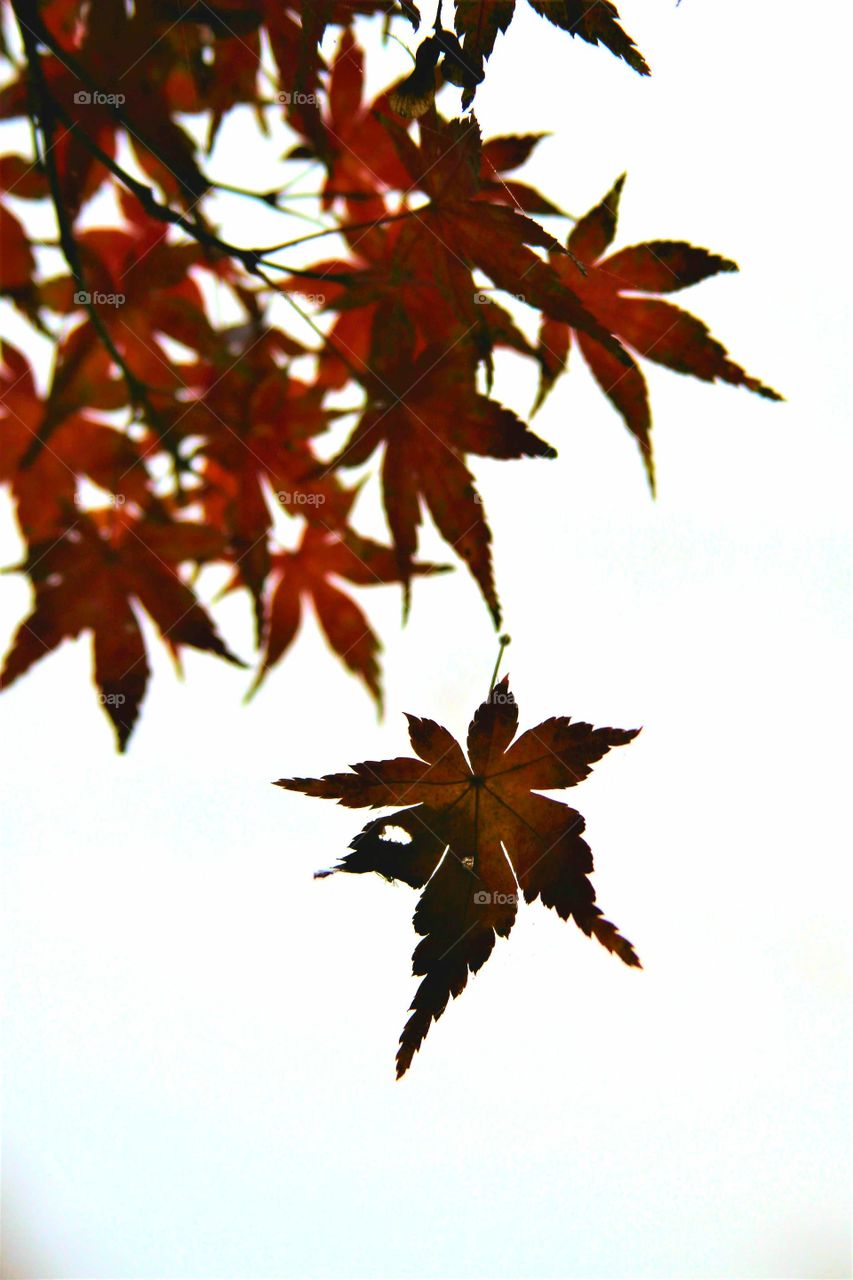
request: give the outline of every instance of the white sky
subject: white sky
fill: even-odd
[[[497,647],[485,608],[465,572],[417,585],[411,622],[399,631],[399,595],[391,587],[361,594],[385,641],[386,721],[378,723],[364,691],[328,653],[313,623],[252,705],[241,706],[246,675],[189,652],[183,685],[155,646],[153,680],[127,758],[119,758],[90,681],[90,641],[68,644],[2,697],[7,1031],[4,1142],[5,1277],[29,1277],[414,1277],[841,1277],[850,1275],[849,844],[842,843],[849,791],[849,457],[846,190],[841,131],[852,21],[842,0],[822,6],[819,31],[802,30],[800,3],[623,0],[622,15],[656,72],[646,83],[608,55],[568,40],[523,9],[494,55],[476,107],[485,134],[554,130],[523,176],[580,214],[627,168],[618,245],[671,235],[735,258],[744,269],[681,295],[749,371],[787,394],[785,406],[650,368],[660,499],[650,502],[636,449],[578,360],[535,422],[561,455],[555,463],[474,463],[495,535],[496,569],[512,643],[506,659],[524,728],[553,713],[645,730],[568,798],[586,814],[600,904],[637,946],[646,968],[634,973],[535,903],[432,1031],[404,1081],[394,1082],[393,1055],[410,999],[413,892],[366,877],[311,878],[344,851],[362,816],[270,787],[270,780],[407,752],[403,710],[433,716],[461,735],[486,690]],[[223,136],[218,173],[263,186],[246,123]],[[505,357],[497,393],[523,412],[533,396],[531,372]],[[249,656],[248,610],[235,600],[217,610],[223,632]],[[24,580],[0,582],[4,640],[28,606]],[[256,231],[240,201],[225,231],[249,245]],[[8,506],[3,506],[3,564],[20,554]],[[357,507],[357,524],[378,531],[372,498]],[[404,55],[392,47],[379,62],[389,81]],[[426,535],[426,553],[447,558],[436,536]]]

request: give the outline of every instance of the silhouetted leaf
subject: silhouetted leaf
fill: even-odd
[[[490,956],[496,935],[507,937],[515,921],[519,889],[528,903],[538,898],[631,966],[641,964],[632,946],[602,914],[589,877],[594,861],[583,835],[584,819],[576,810],[536,792],[576,786],[611,748],[631,742],[638,730],[599,729],[564,717],[551,718],[516,737],[518,711],[505,676],[475,714],[468,731],[467,756],[447,730],[431,720],[408,716],[410,739],[417,756],[356,764],[349,773],[331,774],[319,779],[280,779],[276,785],[357,808],[405,807],[371,822],[357,835],[336,870],[358,873],[373,871],[424,890],[413,917],[416,931],[423,936],[413,956],[414,973],[422,977],[399,1043],[397,1075],[405,1073],[430,1026]],[[389,830],[400,829],[409,839],[397,841]]]

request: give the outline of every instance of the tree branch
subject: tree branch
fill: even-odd
[[[84,303],[92,325],[110,356],[121,372],[135,410],[143,412],[172,457],[179,490],[182,459],[169,444],[167,431],[163,426],[148,394],[148,385],[135,374],[116,345],[87,290],[81,259],[71,223],[64,205],[54,153],[56,113],[54,100],[46,84],[35,39],[27,23],[19,23],[27,60],[31,92],[34,99],[33,120],[37,119],[41,135],[42,163],[47,176],[59,234],[59,245],[80,292],[88,299]],[[33,439],[21,458],[21,468],[25,469],[32,465],[58,424],[47,412]]]

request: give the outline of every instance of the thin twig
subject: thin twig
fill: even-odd
[[[256,252],[264,255],[300,245],[327,235],[336,234],[344,235],[348,232],[376,228],[393,222],[412,218],[422,211],[421,209],[407,210],[392,214],[388,214],[376,219],[372,219],[356,223],[341,224],[335,227],[316,232],[310,233],[277,245],[266,247]]]
[[[364,365],[360,368],[331,340],[331,336],[327,334],[317,325],[312,316],[299,305],[288,292],[283,291],[265,275],[263,270],[259,267],[255,273],[279,296],[283,297],[312,330],[322,341],[325,348],[339,359],[343,363],[358,382],[362,381],[369,366]],[[355,412],[361,413],[362,409],[346,410],[346,413]]]

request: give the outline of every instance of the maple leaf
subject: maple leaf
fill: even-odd
[[[26,358],[10,344],[0,342],[0,481],[9,483],[16,503],[19,527],[30,542],[42,542],[60,533],[77,510],[77,479],[80,474],[117,496],[118,503],[132,502],[141,507],[157,507],[139,448],[127,435],[80,412],[59,419],[49,442],[27,467],[21,464],[37,435],[47,408],[37,393],[32,371]]]
[[[225,647],[203,607],[177,573],[177,565],[188,560],[199,563],[223,557],[224,540],[217,532],[199,524],[143,521],[123,511],[104,510],[81,513],[60,537],[45,543],[33,543],[20,569],[29,575],[35,592],[34,609],[18,628],[0,675],[0,690],[9,686],[65,639],[91,630],[94,644],[94,677],[101,703],[115,727],[119,749],[123,750],[137,718],[150,671],[143,638],[131,604],[136,599],[151,616],[176,659],[182,644],[207,651],[239,666],[245,665]]]
[[[124,378],[113,376],[112,359],[92,326],[84,323],[71,330],[57,344],[51,381],[43,412],[33,444],[21,463],[28,463],[57,425],[78,409],[115,410],[128,404],[128,390]],[[39,421],[34,399],[32,423]]]
[[[634,352],[678,372],[711,382],[717,380],[744,387],[770,400],[782,400],[780,394],[752,377],[733,361],[702,321],[671,303],[635,295],[673,292],[721,272],[737,271],[736,263],[682,241],[652,241],[628,247],[602,259],[615,234],[624,174],[599,204],[577,222],[567,241],[568,250],[586,268],[582,276],[569,257],[552,256],[552,264],[559,275],[568,277],[587,310]],[[577,343],[598,384],[612,402],[640,447],[652,492],[655,488],[651,435],[652,418],[645,378],[634,360],[622,365],[590,332],[575,331]],[[546,316],[541,324],[539,346],[542,371],[536,410],[566,365],[573,328]]]
[[[329,466],[355,466],[365,462],[378,447],[384,445],[382,476],[384,504],[407,600],[423,500],[442,536],[467,563],[482,592],[497,628],[500,621],[500,609],[493,579],[489,529],[482,504],[464,460],[466,452],[498,458],[556,457],[555,450],[530,431],[514,413],[476,391],[472,371],[473,360],[464,352],[428,347],[416,361],[400,330],[385,330],[397,333],[386,363],[380,364],[381,380],[345,446]]]
[[[322,288],[322,309],[339,311],[320,356],[319,382],[328,387],[341,387],[351,378],[353,367],[369,369],[374,362],[374,345],[384,345],[389,312],[394,323],[401,315],[415,326],[415,354],[436,342],[469,343],[485,364],[490,387],[493,373],[491,356],[495,345],[505,345],[538,359],[536,352],[505,311],[474,286],[470,265],[432,233],[425,234],[420,209],[397,221],[350,233],[353,260],[330,259],[314,263],[311,277],[288,277],[282,284],[288,291],[316,296],[318,287]],[[559,210],[528,184],[503,179],[504,172],[521,166],[544,135],[500,136],[484,142],[480,158],[479,186],[472,199],[486,203],[510,205],[534,212],[556,214]],[[381,127],[375,107],[370,116],[377,128]],[[383,124],[380,130],[387,143],[389,137]],[[320,287],[315,277],[329,277]]]
[[[484,365],[487,393],[491,394],[494,378],[494,350],[499,347],[510,349],[541,363],[539,352],[516,325],[508,312],[492,299],[481,293],[478,299],[476,330],[470,335],[478,355]]]
[[[208,155],[212,150],[224,116],[234,107],[241,103],[252,102],[257,103],[257,81],[261,63],[260,34],[257,30],[242,35],[229,31],[221,38],[213,41],[213,55],[210,65],[205,68],[209,73],[206,79],[209,86],[206,105],[212,110],[206,145]]]
[[[389,189],[399,189],[407,186],[407,174],[377,113],[387,109],[387,95],[382,95],[373,105],[363,102],[364,73],[363,68],[363,52],[348,27],[342,35],[330,76],[327,113],[322,116],[325,133],[322,157],[328,174],[322,193],[323,207],[329,210],[339,196],[343,200],[349,216],[364,221],[382,216],[387,210],[382,192]],[[304,152],[306,158],[313,153],[309,147]]]
[[[44,325],[39,313],[41,301],[40,291],[34,280],[36,265],[30,242],[22,225],[13,213],[0,201],[0,276],[0,295],[6,296],[49,340],[53,336]]]
[[[622,59],[641,75],[650,75],[649,67],[634,42],[619,25],[617,7],[608,0],[564,0],[527,0],[533,9],[553,24],[593,45],[600,43],[616,56]]]
[[[239,357],[228,356],[224,372],[210,371],[210,388],[183,408],[176,429],[185,438],[202,437],[204,442],[197,451],[199,474],[202,482],[198,496],[206,522],[228,534],[231,546],[239,560],[240,578],[253,597],[258,637],[262,630],[262,589],[271,565],[267,534],[273,524],[263,486],[269,485],[280,506],[318,520],[321,508],[323,527],[338,526],[344,519],[351,500],[328,469],[321,475],[310,439],[326,429],[332,412],[323,409],[320,389],[303,385],[275,362],[283,335],[269,329]]]
[[[17,199],[42,199],[50,196],[49,184],[45,173],[35,164],[22,155],[7,154],[0,157],[0,190],[9,193]]]
[[[411,743],[418,756],[356,764],[351,771],[313,779],[279,779],[276,785],[355,808],[406,807],[371,822],[356,836],[336,869],[354,873],[374,872],[424,890],[412,920],[422,938],[413,955],[413,972],[422,977],[399,1043],[397,1078],[406,1071],[432,1024],[488,958],[497,935],[507,937],[514,923],[519,889],[528,903],[538,898],[631,966],[641,966],[633,947],[601,913],[589,875],[593,868],[592,853],[582,835],[585,819],[568,805],[536,793],[577,785],[612,747],[629,743],[639,731],[599,728],[564,717],[550,718],[516,738],[518,711],[505,676],[473,716],[467,738],[468,759],[449,731],[432,720],[408,716]],[[400,842],[385,832],[399,828],[409,839]]]
[[[487,326],[469,268],[431,236],[425,237],[416,219],[377,228],[357,245],[354,261],[328,261],[316,264],[313,271],[349,276],[348,287],[324,284],[323,309],[340,312],[328,333],[319,362],[319,382],[329,388],[341,387],[356,374],[375,388],[375,375],[397,330],[401,341],[409,334],[413,340],[412,356],[437,343],[472,345],[480,355]],[[309,282],[300,278],[285,280],[285,287],[294,292],[310,293]]]
[[[161,345],[163,336],[211,358],[216,353],[217,337],[205,313],[202,291],[188,271],[211,266],[199,245],[170,243],[165,225],[147,214],[134,196],[119,188],[119,204],[128,224],[127,228],[94,228],[77,233],[77,241],[87,289],[81,292],[70,275],[46,281],[41,292],[46,305],[61,313],[80,311],[87,296],[100,321],[138,380],[154,388],[183,389],[193,368],[171,358]],[[89,317],[83,323],[79,341],[97,344],[101,340]]]
[[[538,191],[527,184],[513,179],[507,180],[502,175],[521,166],[529,157],[536,146],[547,134],[503,135],[486,140],[482,145],[480,178],[482,185],[479,198],[494,202],[510,204],[529,214],[563,216],[562,211]]]
[[[455,0],[455,29],[462,41],[462,50],[481,80],[483,76],[483,63],[492,53],[497,35],[506,32],[514,16],[515,0]],[[462,101],[463,109],[467,107],[473,99],[476,88],[476,82],[466,88]]]
[[[548,249],[552,254],[572,261],[558,241],[523,212],[481,199],[483,162],[479,128],[475,117],[444,122],[434,111],[420,120],[420,146],[392,119],[385,122],[414,183],[429,196],[429,204],[412,212],[419,232],[418,245],[431,245],[431,250],[459,266],[480,268],[496,286],[551,317],[593,336],[618,360],[627,364],[629,359],[616,339],[585,306],[575,285],[567,285],[565,275],[537,256],[530,246]]]
[[[99,188],[108,175],[106,169],[96,161],[82,138],[82,132],[111,158],[115,155],[116,122],[106,107],[98,104],[74,102],[74,94],[79,92],[79,81],[54,59],[46,60],[44,71],[48,89],[51,95],[75,120],[78,130],[64,129],[54,144],[53,159],[64,206],[74,218],[80,208]],[[28,76],[23,73],[0,89],[0,119],[26,118],[31,103]]]
[[[300,544],[295,550],[275,553],[271,558],[271,588],[266,612],[265,641],[262,663],[251,692],[255,691],[270,669],[278,662],[294,641],[300,624],[304,603],[310,602],[331,648],[354,674],[361,678],[381,710],[382,700],[378,660],[381,645],[361,609],[334,581],[340,579],[363,586],[400,582],[400,572],[393,549],[361,536],[349,529],[335,531],[307,523]],[[413,564],[412,573],[426,575],[447,571],[448,565]]]
[[[633,41],[619,25],[617,7],[608,0],[529,0],[531,7],[554,25],[594,45],[601,44],[643,76],[650,74],[647,63]],[[497,35],[507,31],[515,14],[515,0],[455,0],[455,29],[462,40],[464,53],[479,76],[467,89],[462,100],[463,109],[473,100],[477,82],[482,79],[483,61],[492,54]]]
[[[0,292],[11,291],[29,284],[35,271],[35,265],[32,250],[21,223],[4,204],[0,201],[0,236],[3,246],[3,252],[0,258]]]
[[[326,68],[320,49],[327,27],[334,25],[348,27],[357,14],[387,13],[388,7],[386,0],[348,0],[340,4],[329,0],[265,0],[261,0],[264,20],[278,72],[288,123],[295,130],[310,140],[316,152],[323,154],[326,141],[326,132],[318,106],[321,74]],[[417,15],[410,4],[403,10],[416,27]]]
[[[75,5],[76,19],[72,30],[51,30],[52,23],[33,6],[27,6],[28,30],[58,53],[44,60],[43,72],[46,90],[63,123],[54,145],[54,158],[64,206],[73,218],[108,175],[87,144],[89,138],[111,157],[115,157],[117,136],[123,127],[141,165],[169,197],[193,206],[209,187],[195,160],[195,144],[188,133],[172,118],[171,104],[165,90],[173,65],[182,66],[187,53],[183,34],[154,7],[144,6],[129,14],[125,6],[108,0],[85,6]],[[24,72],[0,92],[0,118],[26,115],[29,108],[29,78]]]
[[[474,286],[472,271],[477,266],[500,288],[555,319],[595,336],[617,362],[630,363],[620,344],[582,303],[575,287],[527,246],[537,246],[570,260],[560,242],[517,208],[506,208],[506,200],[522,201],[545,212],[555,210],[539,193],[521,183],[513,190],[499,175],[523,162],[540,136],[495,138],[481,146],[476,119],[445,122],[434,113],[420,121],[420,147],[393,119],[382,117],[414,186],[420,187],[431,197],[428,204],[404,213],[401,220],[357,235],[354,262],[330,260],[314,264],[313,271],[319,275],[348,276],[348,285],[324,284],[324,306],[342,312],[330,332],[321,362],[321,380],[328,386],[341,386],[359,365],[374,371],[381,353],[401,323],[414,326],[414,355],[439,342],[470,344],[488,367],[492,346],[487,317],[480,312],[485,295]],[[285,280],[285,288],[304,293],[312,289],[303,277]],[[507,344],[524,350],[523,338],[517,332]]]

